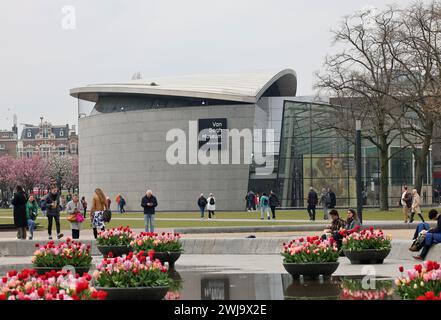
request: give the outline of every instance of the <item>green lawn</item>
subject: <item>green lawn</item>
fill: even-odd
[[[178,220],[164,221],[156,221],[157,227],[162,228],[195,227],[209,227],[232,226],[252,226],[275,225],[297,225],[303,223],[298,221],[290,222],[270,221],[266,220],[262,221],[259,220],[260,214],[255,212],[254,213],[242,212],[216,212],[216,219],[249,219],[249,221],[223,221],[209,220],[185,221]],[[365,209],[363,215],[364,220],[402,221],[401,209],[393,209],[387,212],[383,212],[376,209]],[[277,212],[277,220],[304,220],[308,218],[306,210],[282,210]],[[165,218],[174,219],[178,218],[187,219],[199,219],[199,212],[158,212],[156,218]],[[127,225],[133,228],[142,228],[145,223],[141,220],[111,220],[110,227],[123,225]],[[4,209],[0,209],[0,223],[12,223],[12,219],[6,219],[1,217],[12,217],[12,210]],[[128,213],[121,215],[116,213],[112,214],[114,218],[143,218],[141,211],[136,213]],[[69,225],[66,219],[66,214],[63,212],[61,220],[63,229],[68,229]],[[47,220],[44,218],[39,218],[38,221],[42,226],[47,226]],[[317,219],[322,218],[322,210],[317,210]],[[424,208],[422,213],[427,213],[431,208]],[[83,227],[89,227],[90,223],[88,219]],[[340,210],[344,218],[345,216],[345,210]]]

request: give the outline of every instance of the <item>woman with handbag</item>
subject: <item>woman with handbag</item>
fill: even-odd
[[[92,223],[93,233],[96,240],[98,234],[98,230],[103,231],[105,230],[105,226],[104,211],[107,211],[109,208],[107,199],[104,193],[100,188],[95,188],[95,194],[92,201],[92,206],[90,216]]]
[[[421,206],[420,208],[421,203],[421,199],[416,189],[413,189],[412,192],[412,199],[411,212],[411,216],[409,222],[409,223],[413,223],[415,214],[421,215]]]
[[[67,205],[67,211],[68,217],[67,219],[70,223],[71,228],[72,232],[72,238],[75,239],[79,239],[80,235],[80,232],[84,218],[82,214],[81,215],[81,211],[83,207],[81,203],[77,194],[74,194],[72,199]]]
[[[29,240],[33,240],[33,236],[36,225],[35,220],[37,219],[38,213],[38,205],[34,195],[31,194],[28,199],[27,203],[26,204],[26,215],[29,233],[30,233]]]

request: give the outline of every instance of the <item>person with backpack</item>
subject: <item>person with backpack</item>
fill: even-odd
[[[22,240],[26,240],[26,229],[27,225],[26,214],[26,209],[27,197],[24,191],[22,186],[17,186],[16,191],[11,202],[13,206],[13,210],[14,224],[17,229],[17,239]]]
[[[403,192],[399,203],[402,208],[402,212],[404,216],[404,223],[407,223],[410,217],[409,218],[409,213],[412,206],[412,196],[410,192],[408,191],[408,187],[406,186],[403,187]]]
[[[46,198],[46,203],[48,223],[48,234],[49,240],[52,240],[52,230],[53,220],[55,220],[57,235],[57,239],[60,239],[64,236],[61,232],[60,219],[60,213],[61,209],[60,202],[60,197],[58,188],[56,185],[52,185],[51,189],[49,193]]]
[[[212,193],[210,193],[208,198],[207,201],[208,201],[207,208],[209,215],[209,219],[214,218],[215,218],[216,202],[216,201]]]
[[[261,220],[264,220],[265,212],[268,220],[270,220],[269,200],[269,199],[266,193],[263,193],[259,200],[259,204],[261,213]]]
[[[149,232],[153,233],[154,231],[154,221],[155,209],[158,205],[157,198],[153,195],[152,190],[147,190],[146,195],[142,198],[141,202],[141,206],[145,209],[144,210],[145,232]]]
[[[204,196],[202,192],[197,202],[199,209],[200,209],[201,219],[204,219],[205,210],[208,203],[207,199]]]
[[[105,229],[105,219],[104,215],[105,211],[109,211],[108,202],[106,197],[104,193],[100,188],[96,188],[94,196],[92,202],[92,207],[90,212],[90,216],[92,223],[93,233],[96,240],[98,233],[98,229],[103,232]]]
[[[317,193],[312,186],[311,186],[309,191],[307,201],[308,205],[307,207],[307,211],[309,215],[310,221],[315,221],[316,213],[316,206],[318,202],[318,197]]]
[[[38,213],[38,205],[36,200],[35,199],[34,195],[31,194],[26,204],[26,216],[29,233],[30,233],[29,240],[33,240],[33,235],[35,228],[36,230],[36,225],[35,220],[37,219]]]
[[[276,207],[280,206],[280,202],[276,194],[271,189],[269,199],[269,203],[272,214],[272,219],[276,219]]]

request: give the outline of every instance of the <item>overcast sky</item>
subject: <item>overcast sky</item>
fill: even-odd
[[[381,8],[394,1],[368,0],[128,0],[0,0],[0,129],[11,128],[13,112],[17,114],[19,123],[38,123],[40,116],[55,124],[77,124],[77,101],[69,95],[69,88],[96,83],[126,81],[138,70],[147,79],[161,76],[212,73],[232,73],[289,68],[293,68],[298,74],[298,95],[313,94],[314,72],[320,70],[324,57],[332,51],[330,29],[337,26],[342,17],[368,6]],[[71,6],[75,9],[76,29],[65,29],[72,26],[71,9],[64,6]],[[412,0],[398,0],[399,5],[411,4]]]

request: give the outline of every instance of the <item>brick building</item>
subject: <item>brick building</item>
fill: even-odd
[[[17,155],[17,131],[13,129],[12,131],[4,130],[0,130],[0,156],[6,156],[6,155],[14,157]]]
[[[19,156],[30,157],[37,154],[43,157],[47,157],[51,155],[78,155],[78,138],[75,126],[63,125],[52,125],[51,123],[42,121],[39,126],[30,125],[26,124],[22,130],[20,139],[18,142],[18,152]]]

